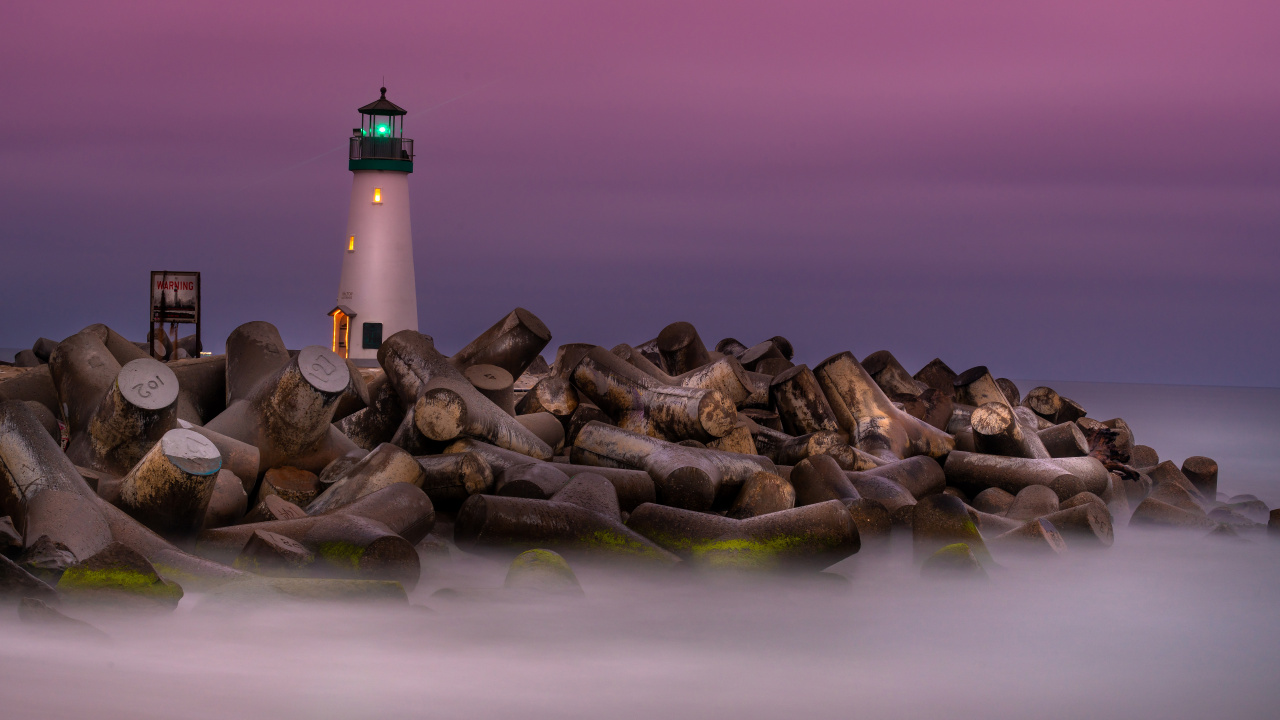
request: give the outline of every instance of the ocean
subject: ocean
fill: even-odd
[[[499,587],[509,558],[466,556],[428,570],[408,605],[227,605],[190,592],[170,615],[135,615],[67,609],[106,632],[110,641],[58,637],[19,622],[11,605],[0,611],[0,713],[6,718],[547,718],[1272,718],[1280,701],[1280,540],[1259,533],[1236,540],[1209,539],[1199,532],[1138,531],[1117,518],[1115,546],[1105,551],[1071,550],[1064,558],[1001,560],[984,583],[923,580],[910,558],[909,536],[859,553],[818,576],[659,576],[575,563],[586,598],[539,603],[445,602],[431,595],[437,588]],[[1221,492],[1254,494],[1271,506],[1280,505],[1280,389],[1050,383],[1099,419],[1125,417],[1138,440],[1179,463],[1188,455],[1207,455],[1219,461]],[[1023,393],[1038,383],[1018,381]]]

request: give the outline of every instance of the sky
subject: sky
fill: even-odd
[[[810,365],[836,352],[891,350],[911,372],[938,356],[958,371],[977,364],[1014,378],[1280,386],[1280,39],[1280,4],[1262,1],[828,2],[491,2],[269,3],[228,0],[215,3],[5,3],[0,10],[0,298],[9,310],[0,326],[0,347],[28,347],[39,335],[59,339],[101,321],[138,340],[146,335],[146,286],[151,269],[202,272],[206,349],[218,350],[230,329],[249,320],[273,321],[291,346],[329,342],[351,185],[344,152],[359,106],[376,99],[380,83],[402,108],[417,154],[411,185],[420,329],[451,353],[517,305],[537,313],[561,342],[642,343],[671,321],[692,321],[708,345],[730,335],[748,344],[783,334]]]

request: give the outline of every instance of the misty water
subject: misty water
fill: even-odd
[[[445,602],[431,596],[441,587],[498,587],[506,569],[503,558],[468,557],[428,571],[405,605],[228,605],[190,593],[172,614],[135,616],[67,609],[108,633],[110,641],[58,636],[18,622],[11,606],[0,617],[0,716],[7,718],[387,718],[630,718],[634,717],[849,718],[1125,717],[1130,718],[1275,717],[1280,703],[1280,543],[1258,534],[1236,541],[1206,539],[1202,533],[1135,531],[1118,519],[1114,548],[1051,560],[1002,559],[985,583],[928,581],[918,576],[906,537],[867,549],[830,569],[837,577],[700,577],[678,571],[660,577],[576,564],[586,599],[539,603]],[[1140,442],[1177,462],[1194,453],[1214,457],[1220,465],[1220,492],[1256,494],[1270,506],[1280,505],[1280,390],[1067,383],[1052,384],[1101,419],[1124,416]]]

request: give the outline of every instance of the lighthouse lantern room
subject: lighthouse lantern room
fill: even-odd
[[[407,112],[387,99],[385,86],[379,99],[360,108],[361,126],[354,129],[350,139],[349,170],[354,174],[347,230],[342,239],[343,261],[336,307],[332,311],[332,350],[360,366],[376,365],[377,350],[385,338],[403,329],[418,330],[414,268],[407,179],[413,168],[413,140],[404,137],[404,118]]]

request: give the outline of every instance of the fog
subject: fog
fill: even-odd
[[[887,546],[869,547],[818,577],[703,576],[677,571],[659,577],[575,562],[586,598],[535,603],[442,600],[431,595],[439,588],[498,587],[508,558],[467,556],[450,563],[430,563],[408,605],[233,605],[191,592],[171,615],[130,615],[65,607],[103,630],[111,640],[65,637],[19,623],[11,607],[0,613],[0,705],[6,718],[128,717],[133,718],[368,718],[939,717],[1134,718],[1273,717],[1280,694],[1274,675],[1280,663],[1280,543],[1258,534],[1234,541],[1205,539],[1201,533],[1137,531],[1119,521],[1114,548],[1048,560],[998,556],[986,582],[947,582],[920,578],[910,557],[910,536],[896,536]],[[1210,454],[1222,467],[1220,490],[1257,493],[1272,506],[1280,498],[1264,472],[1275,465],[1276,391],[1079,384],[1060,388],[1100,417],[1124,416],[1139,439],[1180,463],[1185,454]]]

